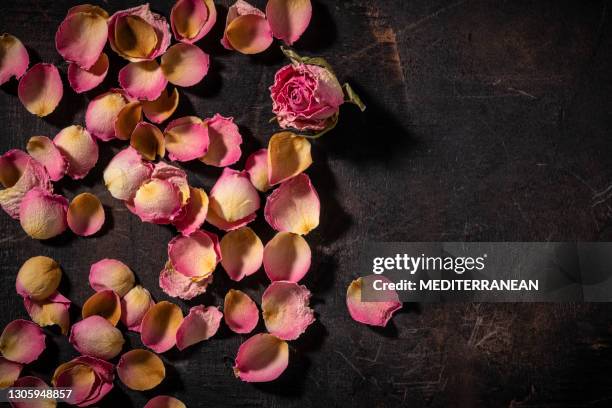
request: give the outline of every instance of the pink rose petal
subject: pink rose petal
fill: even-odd
[[[203,38],[212,28],[216,21],[217,13],[213,0],[178,0],[172,8],[170,16],[170,21],[173,33],[176,39],[181,42],[191,44]]]
[[[152,101],[157,99],[165,88],[168,82],[159,64],[154,60],[150,61],[132,62],[123,67],[119,72],[119,82],[122,88],[132,97],[136,99],[143,100]]]
[[[87,70],[80,67],[75,63],[69,63],[68,68],[67,75],[69,83],[73,90],[77,93],[83,93],[95,88],[103,82],[108,72],[109,66],[109,58],[105,53],[101,53],[97,61]]]
[[[234,122],[232,117],[224,117],[216,113],[213,118],[206,120],[210,142],[208,150],[204,156],[200,160],[206,164],[218,167],[223,167],[228,166],[237,162],[241,155],[241,150],[242,138],[239,132],[238,126]]]
[[[109,360],[118,355],[121,351],[125,341],[121,332],[104,318],[100,316],[94,315],[82,320],[73,325],[71,331],[69,338],[70,342],[79,353],[105,360]]]
[[[182,310],[176,305],[167,301],[163,301],[156,304],[149,309],[142,320],[141,327],[141,339],[143,344],[159,354],[169,350],[176,344],[176,334],[183,320]]]
[[[252,184],[261,192],[266,192],[271,188],[268,179],[268,149],[264,148],[256,151],[248,157],[245,163],[245,169],[248,173]]]
[[[19,377],[24,365],[10,361],[0,356],[0,389],[4,389],[12,386]]]
[[[57,292],[45,300],[37,301],[28,298],[24,298],[24,305],[32,321],[42,327],[57,325],[60,327],[62,334],[67,334],[70,324],[69,308],[70,308],[71,301]]]
[[[59,26],[55,36],[55,42],[58,53],[67,61],[75,63],[80,67],[87,70],[95,64],[99,57],[106,43],[108,34],[108,30],[106,18],[96,13],[82,11],[69,13]]]
[[[6,325],[0,337],[0,351],[3,357],[11,361],[24,364],[28,364],[36,360],[45,349],[45,335],[39,326],[34,323],[25,320],[19,319],[13,321]]]
[[[177,338],[177,349],[182,350],[197,343],[208,339],[215,335],[219,328],[223,315],[217,307],[200,305],[191,308],[188,315],[184,319],[176,334]]]
[[[56,236],[67,230],[67,222],[66,217],[68,206],[68,201],[63,196],[50,193],[46,190],[39,187],[35,187],[24,195],[20,208],[19,219],[23,229],[31,238],[42,240],[48,239]]]
[[[83,305],[81,313],[83,319],[93,315],[97,315],[106,319],[114,326],[119,322],[121,314],[121,306],[119,297],[113,290],[103,290],[98,292],[97,292],[88,298]]]
[[[111,90],[98,96],[90,102],[87,108],[85,119],[87,130],[95,137],[103,141],[108,141],[116,138],[115,127],[115,123],[120,112],[129,102],[122,90],[112,89]]]
[[[235,281],[240,281],[246,276],[250,276],[259,270],[262,264],[264,247],[261,241],[254,231],[248,227],[242,227],[242,228],[228,232],[221,240],[220,246],[222,254],[222,258],[221,263],[230,278]]]
[[[201,230],[197,230],[189,236],[178,236],[172,239],[168,245],[168,253],[169,259],[175,270],[186,277],[202,279],[212,275],[218,263],[221,259],[221,254],[218,239],[215,234]]]
[[[158,156],[163,157],[165,154],[165,142],[163,134],[155,125],[143,121],[138,123],[131,134],[130,145],[134,148],[147,160],[153,160]]]
[[[290,46],[299,39],[309,25],[312,15],[312,6],[310,0],[268,0],[266,7],[266,14],[274,37],[282,40]]]
[[[364,278],[358,278],[351,283],[347,290],[346,298],[346,302],[350,315],[355,321],[369,325],[376,326],[385,327],[392,316],[397,310],[401,309],[402,305],[396,292],[390,291],[384,293],[385,297],[389,297],[387,301],[378,301],[370,302],[362,301],[362,286],[364,282]],[[388,281],[384,276],[377,275],[375,279],[380,279]]]
[[[44,256],[36,256],[30,258],[23,263],[17,274],[15,287],[18,294],[25,298],[30,298],[34,300],[44,300],[55,293],[61,281],[62,276],[62,272],[59,264],[51,258]]]
[[[187,175],[185,171],[175,166],[170,165],[162,161],[156,163],[151,177],[157,179],[165,180],[171,183],[181,191],[182,203],[184,206],[188,201],[190,197],[190,188],[187,179]]]
[[[148,222],[158,224],[169,224],[179,213],[182,203],[180,190],[175,185],[170,182],[165,180],[153,178],[141,185],[136,193],[132,203],[127,204],[128,208],[144,222]]]
[[[90,193],[82,193],[73,198],[69,206],[67,216],[67,221],[68,225],[73,232],[80,236],[90,236],[100,231],[105,221],[105,214],[104,209],[99,199],[94,195]]]
[[[147,119],[153,123],[159,124],[165,121],[176,111],[179,103],[179,95],[178,91],[175,87],[172,92],[168,92],[168,90],[163,91],[159,98],[154,101],[142,101],[142,109]]]
[[[187,408],[185,404],[179,400],[173,397],[164,395],[160,395],[153,398],[148,401],[144,408]]]
[[[41,117],[47,116],[55,110],[63,96],[63,84],[57,68],[53,64],[39,63],[32,67],[21,77],[18,87],[18,97],[26,109],[31,113]]]
[[[126,201],[132,200],[137,191],[144,182],[150,179],[153,171],[153,166],[149,163],[144,161],[141,155],[133,147],[128,147],[116,155],[109,163],[103,174],[104,181],[107,188],[114,198]]]
[[[199,295],[206,292],[208,285],[213,281],[213,275],[201,279],[188,277],[176,271],[175,270],[170,262],[167,262],[159,277],[159,286],[168,296],[182,298],[180,299],[190,300]]]
[[[129,351],[122,355],[117,365],[117,373],[121,381],[129,388],[133,390],[142,391],[153,389],[163,381],[166,376],[166,370],[163,362],[156,354],[144,349],[135,349]]]
[[[311,147],[310,143],[307,138],[286,131],[275,134],[270,138],[268,148],[267,166],[268,172],[268,182],[273,185],[286,181],[296,176],[304,171],[312,164]]]
[[[235,49],[244,54],[253,54],[261,52],[268,48],[271,44],[273,40],[271,29],[264,13],[243,0],[239,0],[229,8],[226,21],[224,36],[221,41],[222,45],[227,49],[231,50]]]
[[[185,236],[191,235],[195,231],[199,229],[204,223],[207,217],[209,201],[207,194],[204,190],[190,187],[190,194],[189,201],[184,206],[179,216],[173,221],[173,225]]]
[[[283,340],[296,340],[315,320],[313,311],[309,306],[311,294],[306,287],[292,282],[282,281],[275,281],[270,284],[262,296],[262,313],[266,327],[269,333]]]
[[[96,164],[98,160],[99,151],[98,146],[96,141],[88,131],[82,127],[77,125],[73,125],[61,130],[55,137],[53,141],[68,163],[67,173],[71,178],[76,180],[84,178]]]
[[[26,149],[31,156],[44,166],[52,181],[58,181],[64,176],[67,170],[67,163],[60,151],[50,138],[44,136],[33,136],[28,141]]]
[[[251,183],[247,173],[244,171],[240,172],[229,168],[226,168],[211,190],[210,194],[209,211],[207,220],[213,225],[221,229],[230,230],[238,228],[247,224],[255,219],[255,213],[260,207],[260,200],[258,192]]]
[[[126,327],[131,331],[140,332],[140,325],[143,318],[147,311],[155,304],[149,291],[141,286],[137,285],[130,289],[121,300],[121,320]]]
[[[123,106],[117,115],[114,124],[115,138],[122,140],[130,140],[134,131],[138,124],[142,122],[142,117],[143,107],[140,101],[132,101]]]
[[[169,82],[177,86],[188,87],[198,84],[206,75],[208,71],[210,62],[209,55],[196,46],[191,44],[180,43],[171,46],[161,58],[161,68],[165,76]]]
[[[29,62],[29,56],[25,47],[17,37],[9,34],[2,34],[0,37],[0,85],[1,85],[7,82],[13,77],[17,79],[21,78],[28,68]]]
[[[245,293],[239,290],[230,289],[225,297],[224,304],[224,320],[229,328],[236,333],[250,333],[257,325],[259,318],[259,311],[254,301]]]
[[[254,335],[242,344],[239,348],[235,361],[234,372],[237,377],[246,382],[266,382],[275,380],[284,372],[288,365],[289,355],[289,348],[286,342],[270,334],[262,334]]]
[[[264,249],[263,260],[264,269],[271,281],[280,281],[299,282],[306,274],[310,268],[311,254],[309,245],[302,236],[288,232],[279,232],[266,245]]]
[[[51,382],[54,387],[72,389],[71,398],[71,404],[81,407],[89,406],[97,403],[109,393],[113,389],[114,373],[114,365],[105,361],[89,356],[80,356],[66,363],[60,365],[55,371]]]
[[[188,116],[174,120],[169,123],[164,131],[166,147],[170,160],[183,161],[188,161],[200,158],[205,154],[209,146],[209,133],[208,128],[199,118],[192,116]]]
[[[10,402],[12,408],[53,408],[57,405],[55,399],[47,398],[24,401],[15,400]],[[12,385],[17,388],[31,388],[39,390],[50,390],[50,387],[42,380],[33,376],[24,376],[15,381],[16,382]]]
[[[125,296],[134,286],[135,281],[135,277],[131,269],[122,262],[116,259],[111,259],[105,258],[91,265],[89,276],[89,285],[97,292],[107,290],[111,290],[121,297]]]

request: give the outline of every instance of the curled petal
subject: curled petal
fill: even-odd
[[[376,326],[385,327],[395,311],[400,309],[402,305],[396,292],[385,292],[384,295],[386,299],[383,301],[368,302],[362,301],[362,287],[364,282],[363,278],[358,278],[351,283],[347,290],[346,301],[349,312],[351,316],[355,321],[369,325]],[[378,275],[376,278],[386,280],[386,278]]]
[[[106,361],[89,356],[81,356],[72,360],[57,367],[53,375],[51,383],[55,387],[72,389],[71,399],[71,404],[81,407],[89,406],[98,402],[108,394],[113,389],[114,371],[114,366]]]
[[[268,48],[273,39],[270,27],[263,12],[243,0],[239,0],[229,8],[226,20],[224,35],[221,42],[225,48],[230,50],[235,49],[246,54],[261,52]]]
[[[190,309],[189,313],[184,319],[177,332],[177,349],[182,350],[192,345],[210,338],[215,335],[219,328],[223,313],[216,307],[211,306],[207,307],[200,305]]]
[[[212,28],[216,22],[217,12],[213,0],[178,0],[171,9],[170,20],[172,30],[176,39],[181,42],[191,44],[203,38]]]
[[[105,212],[99,199],[94,195],[90,193],[82,193],[75,197],[69,205],[67,216],[67,223],[71,230],[78,235],[83,236],[89,236],[98,232],[101,228],[105,221]]]
[[[128,101],[126,97],[121,90],[111,89],[111,90],[98,96],[89,103],[86,113],[85,120],[87,130],[95,137],[103,141],[108,141],[115,138],[115,123],[121,110],[127,105]]]
[[[10,361],[0,356],[0,389],[4,389],[12,386],[19,377],[19,376],[24,365]]]
[[[216,266],[221,259],[221,254],[218,239],[215,234],[201,230],[197,230],[189,236],[178,236],[172,239],[168,245],[168,253],[169,259],[175,270],[186,277],[202,279],[210,276],[214,271]]]
[[[239,132],[238,126],[234,122],[232,117],[226,117],[216,114],[213,118],[206,120],[210,142],[209,147],[206,153],[200,160],[206,164],[218,167],[223,167],[228,166],[237,162],[241,155],[241,150],[242,138]]]
[[[183,320],[183,315],[181,309],[176,305],[167,301],[163,301],[156,304],[149,309],[142,320],[141,327],[141,339],[143,344],[159,354],[172,348],[176,343],[176,333]]]
[[[133,201],[133,205],[128,204],[128,208],[134,213],[139,216],[142,221],[158,224],[169,224],[179,213],[182,203],[180,190],[170,182],[165,180],[153,178],[143,184],[137,191]]]
[[[50,388],[44,381],[37,377],[31,376],[24,376],[15,381],[16,382],[12,385],[17,388],[31,388],[43,391],[50,390]],[[55,399],[47,398],[41,398],[43,399],[32,400],[26,401],[28,402],[11,401],[11,408],[55,408],[57,403],[56,403]]]
[[[243,381],[248,382],[266,382],[275,380],[284,372],[288,365],[289,355],[288,343],[268,333],[264,334],[256,334],[243,343],[239,348],[235,361],[234,374]]]
[[[89,277],[90,286],[97,292],[111,290],[121,297],[125,296],[134,286],[135,280],[135,276],[129,267],[119,260],[113,259],[103,259],[91,265]]]
[[[208,220],[211,224],[221,229],[230,230],[238,228],[245,225],[250,222],[255,218],[255,212],[260,208],[260,200],[258,192],[251,183],[248,174],[244,171],[240,172],[229,168],[226,168],[211,190],[210,197]]]
[[[191,235],[191,234],[202,226],[206,219],[208,211],[209,200],[205,190],[190,187],[190,197],[187,203],[183,208],[181,213],[178,218],[173,221],[173,225],[185,236]]]
[[[75,63],[69,63],[68,68],[67,75],[69,83],[73,90],[77,93],[82,93],[90,90],[101,84],[104,80],[108,72],[109,66],[109,58],[105,53],[101,53],[97,61],[88,69],[84,69],[80,67]]]
[[[61,78],[57,69],[54,65],[45,63],[38,63],[29,69],[21,79],[18,86],[18,97],[26,109],[31,113],[41,117],[47,116],[55,110],[63,96],[63,86]]]
[[[131,201],[142,184],[150,178],[153,171],[152,165],[144,161],[140,153],[131,147],[127,147],[116,155],[109,163],[103,174],[104,181],[107,188],[114,198],[126,201]]]
[[[180,273],[176,272],[171,263],[167,262],[159,277],[159,284],[162,290],[168,295],[172,297],[177,297],[182,299],[189,300],[203,293],[205,293],[208,286],[212,281],[213,277],[212,275],[201,279],[188,277]]]
[[[62,334],[67,334],[70,324],[69,308],[70,308],[71,301],[57,292],[46,299],[38,301],[28,298],[24,298],[24,305],[33,322],[42,327],[44,327],[56,325],[60,327]]]
[[[224,301],[224,319],[229,328],[234,332],[243,334],[251,332],[257,325],[259,318],[259,311],[256,304],[247,294],[239,290],[230,289],[226,295]]]
[[[128,291],[121,300],[121,305],[122,311],[121,316],[121,320],[126,327],[130,330],[138,332],[140,331],[140,325],[143,318],[146,313],[155,303],[153,300],[149,291],[141,286],[137,285]]]
[[[53,294],[57,289],[60,283],[62,274],[59,264],[54,260],[45,256],[36,256],[28,259],[21,267],[18,272],[16,280],[16,290],[23,298],[27,297],[34,300],[44,300]]]
[[[265,148],[253,152],[247,159],[245,163],[245,169],[248,173],[252,184],[261,192],[265,192],[269,190],[270,186],[268,179],[268,150]]]
[[[0,351],[3,357],[11,361],[24,364],[28,364],[36,360],[45,349],[45,335],[39,326],[29,321],[19,319],[13,321],[6,325],[0,337]]]
[[[152,101],[157,99],[165,88],[168,82],[164,75],[162,69],[155,60],[147,61],[131,62],[119,71],[119,82],[122,88],[133,98]]]
[[[282,281],[277,281],[271,283],[262,296],[262,313],[266,327],[269,333],[274,335],[283,340],[294,340],[298,338],[315,319],[313,310],[309,306],[311,294],[309,290],[304,286],[292,282]]]
[[[309,177],[305,174],[299,174],[299,175],[281,184],[268,198],[265,206],[264,213],[265,218],[272,228],[278,231],[292,232],[296,234],[305,235],[315,228],[319,225],[320,207],[320,203],[318,195],[311,182]]]
[[[0,37],[0,85],[4,84],[13,77],[17,79],[21,78],[28,68],[29,62],[29,56],[25,47],[17,37],[9,34],[2,34]]]
[[[104,318],[100,316],[94,315],[82,320],[73,325],[70,335],[69,340],[76,350],[83,355],[91,356],[105,360],[111,359],[118,355],[121,351],[125,341],[121,332]]]
[[[185,404],[181,401],[173,397],[164,395],[160,395],[153,398],[148,401],[144,407],[145,408],[187,408]]]
[[[96,141],[88,131],[82,127],[77,125],[73,125],[61,130],[55,137],[53,141],[60,151],[68,163],[67,175],[76,180],[84,178],[95,165],[97,163],[99,152],[98,146]]]
[[[42,240],[54,237],[65,231],[67,227],[66,215],[68,207],[68,201],[63,196],[51,194],[46,190],[39,187],[36,187],[26,193],[21,204],[20,209],[19,217],[22,228],[31,238]]]
[[[190,197],[190,191],[186,172],[179,168],[168,164],[160,160],[154,167],[151,177],[157,179],[165,180],[171,183],[180,190],[182,198],[182,204],[185,205]]]
[[[285,181],[296,176],[304,171],[312,164],[311,147],[310,142],[305,138],[290,132],[280,132],[272,136],[269,142],[268,149],[267,165],[268,171],[268,180],[271,186]]]
[[[274,37],[282,40],[290,46],[299,39],[309,25],[312,15],[312,5],[310,0],[269,0],[266,6],[266,14]]]
[[[278,232],[272,240],[267,243],[264,249],[263,260],[264,269],[271,281],[283,281],[298,282],[305,276],[309,269],[311,264],[311,251],[305,239],[301,236],[293,233],[283,232]]]
[[[262,265],[264,247],[261,241],[254,231],[248,227],[242,227],[242,228],[228,232],[221,240],[220,244],[222,255],[221,263],[230,278],[235,281],[239,281],[245,277],[254,274]]]
[[[139,349],[129,351],[122,355],[120,360],[117,365],[117,373],[122,382],[129,388],[133,390],[142,391],[150,390],[160,384],[165,377],[165,367],[161,359],[157,355],[147,350]]]
[[[162,158],[165,154],[165,143],[163,134],[156,126],[145,122],[140,122],[135,128],[132,133],[130,141],[130,145],[134,148],[147,160],[154,160],[158,154]]]
[[[133,101],[126,104],[118,113],[114,125],[115,137],[121,140],[129,140],[135,128],[142,120],[142,112],[143,108],[141,103],[137,101]]]
[[[112,290],[102,290],[93,295],[83,304],[82,311],[82,315],[83,319],[95,315],[101,316],[110,322],[115,327],[121,317],[121,306],[119,296]]]
[[[188,116],[171,121],[164,131],[166,145],[169,155],[170,160],[183,161],[187,161],[197,159],[203,156],[206,152],[209,146],[209,133],[208,128],[199,118],[192,116]]]
[[[84,11],[78,12],[69,13],[59,26],[55,36],[55,42],[58,53],[67,61],[75,63],[84,69],[89,69],[95,64],[102,52],[107,40],[108,32],[106,18],[97,13],[88,12]]]
[[[161,95],[155,101],[142,101],[142,105],[144,113],[147,119],[153,123],[159,124],[168,119],[177,109],[179,102],[179,95],[178,90],[174,88],[171,94],[166,90],[162,91]]]
[[[63,177],[67,170],[67,163],[60,151],[55,145],[52,140],[44,136],[33,136],[28,141],[26,149],[31,156],[44,166],[52,181],[58,181]]]
[[[195,45],[179,43],[171,46],[161,58],[161,68],[168,81],[176,86],[189,87],[197,84],[205,77],[208,71],[210,62],[209,55]]]

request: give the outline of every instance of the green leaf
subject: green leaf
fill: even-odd
[[[343,89],[345,94],[345,102],[354,104],[359,107],[359,108],[362,112],[366,110],[366,106],[361,99],[347,82],[343,85]]]

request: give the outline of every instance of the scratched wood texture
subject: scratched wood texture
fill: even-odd
[[[610,201],[606,192],[612,178],[611,126],[612,56],[609,2],[434,0],[315,0],[313,22],[296,47],[302,53],[327,57],[343,81],[350,81],[369,106],[363,115],[350,106],[342,109],[342,125],[314,145],[315,164],[309,171],[322,199],[322,225],[307,238],[313,248],[314,262],[306,283],[312,290],[318,320],[301,339],[292,343],[290,369],[275,383],[254,386],[234,380],[231,369],[234,354],[245,337],[231,334],[225,327],[215,339],[180,353],[174,351],[164,354],[169,376],[157,390],[138,394],[118,385],[100,407],[142,407],[147,398],[160,393],[174,394],[192,407],[341,407],[546,407],[609,406],[612,402],[611,305],[476,304],[407,306],[384,331],[354,324],[345,308],[345,287],[358,274],[351,264],[362,241],[495,240],[611,240]],[[0,324],[27,316],[13,286],[17,269],[26,258],[43,253],[58,260],[66,271],[61,290],[79,307],[91,293],[86,281],[90,264],[106,256],[124,260],[158,299],[166,299],[156,283],[173,229],[142,223],[108,194],[101,181],[101,171],[121,145],[111,143],[102,145],[100,163],[83,182],[61,181],[56,189],[70,198],[83,190],[97,193],[106,207],[108,221],[103,233],[87,240],[67,235],[44,243],[27,239],[17,222],[0,213]],[[268,123],[271,108],[267,89],[277,68],[285,63],[276,46],[261,56],[247,57],[224,51],[218,43],[229,1],[221,1],[221,16],[213,32],[200,44],[212,57],[211,71],[201,85],[182,92],[179,113],[207,117],[217,112],[237,118],[249,152],[264,144],[276,128]],[[0,90],[0,151],[24,146],[30,135],[53,135],[64,126],[83,123],[87,101],[115,83],[120,60],[113,57],[114,67],[103,87],[80,96],[67,89],[58,111],[41,120],[27,113],[17,99],[14,81]],[[67,68],[52,46],[55,30],[73,1],[51,0],[3,0],[0,6],[0,29],[22,38],[33,60],[57,63],[64,75]],[[24,371],[48,379],[54,367],[76,355],[64,338],[51,330],[45,356]],[[210,294],[191,302],[179,302],[185,309],[197,303],[217,304],[231,285],[220,270]],[[197,164],[186,164],[192,184],[209,188],[220,171]],[[267,281],[260,275],[242,285],[256,300]],[[111,12],[135,5],[137,1],[95,1]],[[168,15],[171,1],[152,1],[153,8]],[[273,234],[261,220],[254,227],[266,241]],[[138,346],[138,336],[128,335],[128,344]]]

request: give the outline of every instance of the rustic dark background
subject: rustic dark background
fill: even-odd
[[[192,407],[243,406],[484,407],[605,407],[612,405],[611,305],[475,304],[407,306],[385,330],[375,330],[352,321],[345,308],[345,288],[358,272],[350,267],[360,243],[366,240],[444,240],[521,241],[608,240],[612,239],[611,209],[606,190],[612,179],[611,119],[612,57],[609,1],[314,0],[313,24],[295,47],[304,54],[324,56],[332,63],[342,81],[350,81],[369,106],[364,114],[349,106],[343,108],[341,126],[314,145],[315,164],[308,170],[322,198],[322,225],[307,237],[313,249],[314,265],[305,283],[311,288],[318,321],[292,345],[290,369],[275,383],[255,385],[234,380],[231,367],[238,345],[245,339],[223,327],[215,338],[181,353],[173,351],[164,354],[169,376],[159,388],[147,393],[128,392],[120,383],[100,407],[141,407],[150,396],[165,393],[175,395]],[[90,264],[106,256],[124,260],[157,299],[166,299],[156,283],[166,257],[166,245],[175,233],[171,228],[142,223],[107,193],[101,181],[101,172],[121,143],[102,144],[100,163],[83,182],[61,181],[56,189],[70,198],[83,190],[97,194],[106,206],[108,223],[102,234],[85,240],[68,234],[45,243],[28,239],[17,222],[0,213],[0,324],[27,316],[13,285],[20,263],[40,253],[57,259],[66,271],[61,290],[79,307],[92,292],[86,283]],[[206,118],[217,112],[235,117],[243,132],[247,153],[264,144],[276,128],[269,122],[271,106],[267,89],[277,68],[285,63],[276,44],[263,55],[249,57],[225,51],[218,43],[229,1],[221,1],[219,21],[200,45],[213,56],[211,70],[201,85],[182,91],[179,115],[195,114]],[[72,123],[83,124],[87,101],[116,83],[116,74],[123,61],[114,56],[113,69],[104,85],[82,96],[68,89],[57,111],[43,120],[30,115],[17,100],[15,80],[0,91],[0,151],[24,147],[30,135],[52,135]],[[3,0],[0,6],[0,29],[18,36],[27,45],[32,61],[54,62],[65,75],[66,66],[54,49],[54,32],[73,1],[47,0]],[[45,356],[25,370],[48,380],[55,366],[76,355],[65,339],[51,329]],[[210,294],[180,305],[219,304],[228,287],[244,287],[257,301],[267,282],[262,273],[236,286],[219,270]],[[209,188],[221,171],[196,163],[185,165],[192,184]],[[134,1],[93,1],[112,12],[138,3]],[[151,1],[154,10],[169,15],[171,1]],[[273,234],[261,219],[254,226],[266,241]],[[139,345],[138,335],[129,334],[129,344]],[[263,9],[265,0],[252,2]]]

